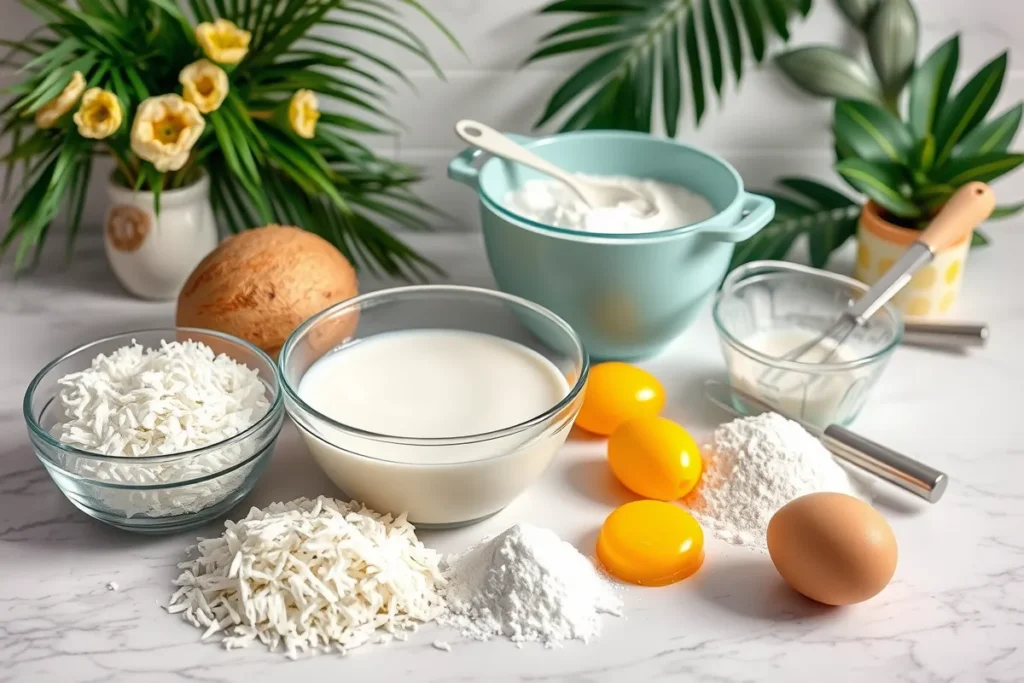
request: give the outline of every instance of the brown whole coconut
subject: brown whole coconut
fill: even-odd
[[[328,307],[358,294],[358,283],[354,269],[338,249],[319,236],[295,227],[269,226],[237,234],[224,241],[201,262],[192,273],[179,294],[176,318],[177,326],[203,328],[224,332],[247,340],[275,358],[289,335],[305,320]],[[356,316],[352,315],[316,335],[316,352],[323,353],[343,341],[355,328]]]

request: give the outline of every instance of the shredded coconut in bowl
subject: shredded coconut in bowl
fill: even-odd
[[[235,436],[259,421],[268,411],[267,389],[257,372],[223,354],[216,355],[208,345],[196,341],[162,342],[159,349],[146,349],[134,342],[107,355],[98,355],[88,368],[59,379],[58,409],[61,416],[50,432],[61,442],[84,451],[124,458],[125,462],[70,458],[71,471],[88,480],[112,485],[86,485],[89,494],[106,509],[128,517],[143,515],[157,517],[192,513],[218,503],[240,487],[253,466],[246,465],[209,481],[188,483],[230,469],[255,455],[255,443],[237,443],[190,457],[161,462],[130,462],[136,458],[175,454],[207,447]],[[156,487],[136,491],[131,487]]]

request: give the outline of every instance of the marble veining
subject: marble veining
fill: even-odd
[[[229,652],[199,640],[200,632],[162,610],[185,550],[196,535],[215,534],[219,524],[172,537],[148,538],[115,531],[80,514],[58,493],[31,452],[21,416],[22,393],[37,368],[64,350],[102,335],[171,323],[174,306],[136,301],[118,290],[97,242],[84,242],[72,267],[63,267],[57,247],[34,274],[0,282],[0,581],[0,682],[244,682],[312,679],[438,683],[541,681],[858,681],[1024,681],[1024,425],[1019,417],[1024,305],[1019,297],[1019,254],[1024,253],[1024,234],[1018,225],[996,230],[994,247],[973,254],[957,316],[990,322],[993,337],[987,349],[959,356],[911,348],[900,349],[854,429],[946,469],[952,480],[946,498],[934,507],[878,486],[878,506],[892,523],[900,545],[900,562],[894,582],[874,601],[844,610],[827,609],[798,597],[783,586],[766,558],[712,541],[704,568],[688,581],[663,589],[623,588],[627,616],[606,619],[603,634],[588,646],[576,642],[556,650],[460,640],[458,635],[427,626],[407,642],[366,648],[347,658],[326,654],[293,662],[259,648]],[[422,533],[425,543],[452,552],[521,520],[547,526],[586,551],[592,548],[598,526],[612,508],[630,497],[606,472],[602,443],[576,435],[538,485],[496,517],[470,529]],[[707,313],[666,354],[646,364],[669,388],[668,416],[681,421],[703,439],[724,416],[702,400],[700,383],[725,372]],[[247,505],[338,491],[322,477],[289,425],[281,437],[270,471],[233,516],[243,515]],[[448,269],[453,282],[492,286],[477,236],[444,235],[418,238],[415,243]],[[452,643],[451,654],[431,647],[435,638]]]

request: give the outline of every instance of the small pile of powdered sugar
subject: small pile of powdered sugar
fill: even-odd
[[[718,538],[733,544],[747,546],[765,552],[767,548],[766,534],[769,521],[777,510],[795,498],[818,491],[829,491],[862,497],[863,492],[818,440],[798,424],[775,413],[764,413],[754,417],[739,418],[721,426],[715,431],[712,444],[705,447],[704,468],[699,485],[686,499],[686,503],[701,524]]]
[[[551,647],[570,639],[587,640],[599,632],[601,614],[621,615],[622,601],[590,561],[552,531],[521,523],[482,542],[459,555],[447,558],[444,573],[449,585],[443,590],[449,611],[438,620],[442,624],[457,628],[467,637],[482,640],[503,635],[518,643],[537,641]]]

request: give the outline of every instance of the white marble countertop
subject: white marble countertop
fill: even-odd
[[[97,245],[83,245],[73,266],[65,269],[58,255],[29,277],[0,282],[0,630],[0,681],[100,682],[315,680],[449,682],[494,681],[997,681],[1024,681],[1024,422],[1019,413],[1024,375],[1024,295],[1020,295],[1020,254],[1024,253],[1024,226],[1009,226],[996,234],[996,245],[972,257],[959,316],[990,322],[993,336],[988,348],[961,357],[907,347],[899,350],[854,429],[944,469],[952,480],[945,498],[933,507],[895,491],[877,500],[899,540],[900,560],[894,582],[871,602],[838,611],[817,606],[784,588],[768,559],[709,539],[706,564],[696,576],[668,588],[625,588],[626,617],[606,620],[602,636],[588,646],[576,641],[553,651],[535,645],[518,649],[506,641],[468,642],[429,626],[405,643],[368,647],[346,658],[326,654],[293,662],[259,648],[229,652],[198,640],[201,632],[163,611],[179,561],[196,534],[151,538],[116,531],[79,513],[56,490],[28,445],[20,408],[25,387],[38,368],[64,350],[103,335],[172,323],[173,306],[132,300],[118,288]],[[451,552],[521,520],[549,527],[586,552],[592,548],[599,525],[614,506],[630,498],[608,475],[601,442],[573,439],[541,481],[500,515],[467,530],[421,534],[427,544]],[[667,353],[647,364],[669,388],[668,414],[702,437],[727,417],[704,403],[701,382],[722,375],[723,367],[709,315],[705,314]],[[270,470],[234,516],[243,515],[247,505],[338,492],[319,472],[289,424],[281,436]],[[491,285],[478,237],[454,234],[416,240],[461,283]],[[451,654],[430,646],[439,637],[453,643]],[[196,532],[214,535],[219,524]]]

